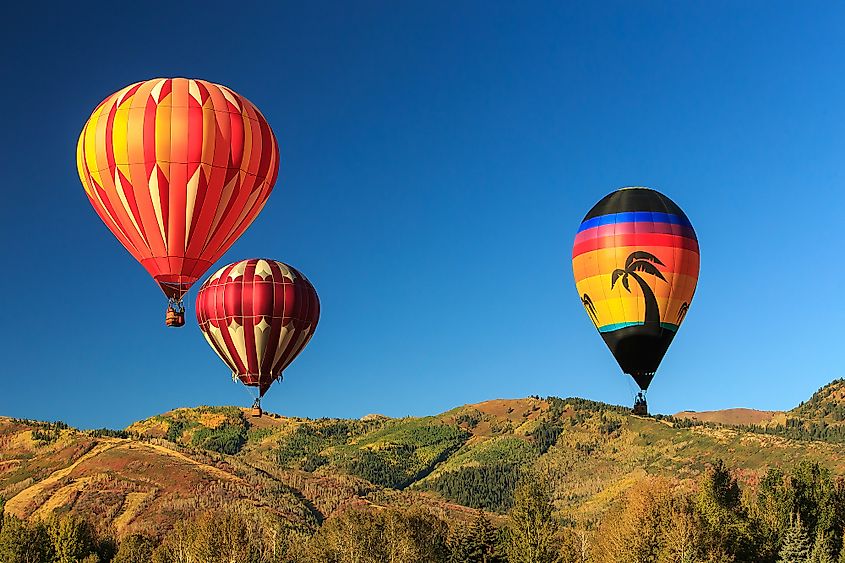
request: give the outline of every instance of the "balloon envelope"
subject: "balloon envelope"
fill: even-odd
[[[250,259],[224,266],[203,283],[197,295],[196,306],[197,321],[209,344],[244,385],[258,388],[261,396],[299,354],[312,337],[319,319],[320,305],[315,289],[302,273],[283,263],[268,259]]]
[[[696,234],[687,216],[671,199],[654,190],[639,187],[618,189],[599,201],[584,218],[575,239],[572,264],[577,290],[586,311],[623,371],[633,377],[642,390],[647,389],[661,361],[685,317],[694,294],[699,272],[699,249]]]
[[[159,78],[129,85],[105,99],[93,112],[80,134],[77,149],[77,168],[86,193],[95,211],[116,237],[156,281],[168,297],[179,301],[197,279],[232,245],[262,209],[274,185],[278,170],[278,144],[267,122],[252,103],[226,87],[201,80]]]

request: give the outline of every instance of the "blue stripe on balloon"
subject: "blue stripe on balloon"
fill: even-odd
[[[610,332],[632,326],[641,326],[645,324],[642,322],[624,322],[622,323],[616,323],[605,325],[598,328],[599,332],[604,333]],[[665,323],[661,322],[661,328],[670,330],[674,332],[678,332],[679,325],[671,323]]]
[[[629,222],[648,222],[676,224],[685,226],[692,227],[691,223],[684,217],[673,214],[658,212],[631,212],[615,213],[592,218],[583,222],[577,232],[604,225]]]

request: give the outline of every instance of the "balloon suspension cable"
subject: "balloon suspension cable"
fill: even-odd
[[[173,311],[177,313],[184,313],[185,308],[182,297],[178,298],[170,297],[168,299],[168,308]]]
[[[626,386],[627,386],[631,400],[635,400],[637,396],[641,391],[640,387],[635,383],[632,377],[625,375]]]
[[[252,391],[253,387],[243,384],[238,375],[233,370],[232,375],[232,379],[233,383],[238,384],[238,387],[242,389],[253,402],[260,401],[260,396],[257,397],[255,393]]]

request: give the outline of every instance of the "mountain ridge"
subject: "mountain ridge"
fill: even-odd
[[[695,479],[717,459],[724,459],[742,481],[753,485],[771,465],[792,465],[803,459],[814,460],[845,477],[845,380],[835,380],[789,412],[739,409],[647,417],[633,416],[627,408],[578,398],[534,397],[492,400],[464,405],[433,416],[394,418],[374,414],[355,419],[285,417],[271,413],[254,420],[247,409],[232,407],[179,408],[132,423],[124,430],[80,430],[54,423],[0,417],[0,491],[7,513],[30,519],[67,511],[82,514],[122,535],[133,533],[159,535],[192,512],[242,504],[295,527],[311,529],[345,510],[421,503],[453,519],[469,518],[481,508],[495,516],[509,509],[514,484],[530,470],[549,480],[557,512],[570,520],[592,520],[615,504],[630,486],[647,475],[669,475],[682,481]]]

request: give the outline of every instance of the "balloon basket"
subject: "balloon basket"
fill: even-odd
[[[185,310],[181,303],[171,299],[166,311],[165,322],[166,326],[171,327],[180,327],[185,325]]]
[[[632,411],[634,415],[644,416],[648,416],[648,409],[647,402],[644,395],[640,392],[636,397]]]
[[[165,322],[166,326],[171,327],[179,327],[184,326],[185,322],[184,312],[175,312],[169,309],[166,314]]]
[[[263,412],[260,405],[260,401],[256,400],[253,405],[251,409],[251,416],[255,418],[259,418],[263,416]]]

